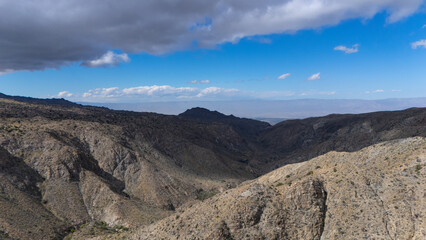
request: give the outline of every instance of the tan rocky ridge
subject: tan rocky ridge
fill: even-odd
[[[254,120],[237,118],[202,109],[192,109],[179,116],[170,116],[151,113],[138,113],[83,106],[62,100],[44,100],[0,95],[0,238],[27,239],[55,239],[63,237],[75,228],[89,223],[103,231],[105,227],[122,230],[128,228],[132,230],[160,220],[193,203],[234,187],[242,182],[262,175],[274,168],[293,162],[302,162],[331,150],[354,151],[378,142],[415,136],[426,136],[426,109],[409,109],[404,111],[376,113],[357,115],[333,115],[321,118],[287,121],[274,126]]]
[[[149,226],[130,233],[114,234],[92,239],[419,239],[426,239],[426,224],[424,219],[426,212],[425,196],[426,178],[426,138],[409,138],[407,139],[391,141],[368,147],[356,152],[331,152],[306,162],[285,166],[257,179],[246,182],[234,189],[228,190],[205,201],[179,210],[176,214]]]

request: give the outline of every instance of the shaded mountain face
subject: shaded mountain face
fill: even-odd
[[[255,139],[264,131],[271,125],[268,123],[251,119],[243,118],[239,118],[232,115],[225,115],[216,111],[210,111],[206,109],[202,108],[191,108],[178,116],[199,121],[209,124],[210,123],[220,123],[225,124],[230,126],[237,131],[239,135],[243,136],[249,139]]]
[[[267,166],[266,171],[279,167],[285,164],[299,162],[307,160],[330,151],[355,151],[373,144],[384,141],[415,136],[426,136],[426,109],[422,108],[413,108],[402,111],[386,112],[381,112],[353,115],[349,114],[345,115],[332,115],[316,118],[311,118],[300,120],[290,120],[284,121],[264,131],[258,140],[267,153],[264,158],[268,163],[263,162],[258,164],[260,168]]]
[[[378,142],[415,136],[426,136],[426,109],[413,109],[397,112],[388,112],[358,115],[333,115],[321,118],[286,121],[274,126],[256,120],[244,119],[196,108],[177,116],[109,110],[105,108],[87,107],[60,100],[43,100],[0,96],[0,177],[4,180],[0,189],[1,208],[0,221],[0,233],[12,238],[31,239],[48,239],[63,236],[70,227],[93,221],[102,221],[111,226],[136,227],[158,221],[190,203],[234,187],[243,181],[257,177],[287,163],[302,162],[331,150],[353,151]],[[27,216],[25,226],[20,216]],[[31,209],[33,215],[29,215],[25,209]],[[42,220],[44,229],[38,225]]]

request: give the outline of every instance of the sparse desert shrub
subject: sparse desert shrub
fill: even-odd
[[[96,221],[95,224],[96,226],[104,230],[106,230],[108,227],[107,223],[104,221]]]
[[[419,173],[422,168],[423,167],[419,164],[415,166],[417,167],[415,168],[417,173]]]
[[[212,197],[218,193],[214,190],[204,191],[206,190],[200,189],[199,189],[196,194],[197,194],[196,199],[202,201],[206,200],[207,199]]]

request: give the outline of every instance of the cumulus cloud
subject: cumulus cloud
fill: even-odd
[[[291,74],[290,73],[286,73],[281,75],[276,79],[285,79],[291,76]]]
[[[111,88],[99,88],[90,90],[87,92],[83,93],[82,97],[85,98],[113,98],[121,96],[121,90],[117,87],[113,87]]]
[[[68,98],[73,96],[73,94],[67,91],[61,91],[63,92],[59,92],[56,97],[61,98]]]
[[[208,1],[192,0],[170,1],[148,0],[144,1],[124,0],[76,0],[72,1],[42,0],[38,1],[28,0],[0,0],[0,71],[39,70],[49,68],[56,68],[77,62],[87,63],[97,58],[109,50],[115,49],[131,54],[140,53],[161,54],[195,47],[210,48],[226,42],[237,42],[243,38],[253,36],[265,36],[278,33],[291,33],[299,30],[316,28],[335,25],[344,20],[357,18],[366,19],[384,11],[388,13],[388,22],[394,22],[411,15],[417,11],[423,0],[382,0],[378,1],[364,0],[244,0],[212,0]]]
[[[350,49],[350,47],[342,46],[344,45],[337,46],[333,49],[337,51],[342,51],[346,53],[347,54],[357,53],[359,51],[358,46],[359,48],[359,44],[357,44],[353,45]]]
[[[191,84],[206,84],[210,83],[210,80],[194,80],[187,83]]]
[[[412,49],[416,49],[420,47],[426,48],[426,39],[422,39],[424,40],[420,40],[412,43],[411,44]]]
[[[320,78],[320,73],[321,75],[320,71],[319,73],[314,74],[307,78],[306,80],[309,81],[313,81],[321,79]]]
[[[103,67],[107,67],[116,66],[123,62],[127,63],[130,62],[130,59],[126,53],[118,54],[115,53],[111,51],[108,51],[108,52],[101,56],[100,58],[93,60],[83,62],[82,65],[88,67],[92,68]]]
[[[64,97],[71,98],[76,101],[98,102],[109,101],[122,101],[127,99],[134,100],[140,99],[143,100],[166,100],[189,99],[207,99],[211,97],[214,98],[232,97],[237,95],[241,92],[236,89],[230,89],[215,87],[203,88],[205,89],[189,87],[175,87],[167,85],[158,86],[154,85],[152,86],[141,86],[121,89],[117,87],[105,88],[98,88],[89,90],[81,94],[75,94],[65,91],[58,93],[55,97]]]
[[[128,88],[122,90],[122,94],[125,95],[137,95],[154,96],[158,96],[175,95],[179,97],[188,96],[193,96],[193,95],[198,93],[200,91],[196,88],[184,87],[174,87],[166,85],[162,86],[158,86],[154,85],[155,86],[147,86]]]
[[[211,95],[231,95],[238,92],[240,90],[234,89],[227,89],[215,87],[211,87],[204,89],[197,94],[196,97],[203,97]]]

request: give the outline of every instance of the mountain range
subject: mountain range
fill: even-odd
[[[331,114],[355,114],[382,111],[390,111],[401,110],[413,107],[426,107],[426,98],[396,98],[392,99],[371,100],[349,99],[305,99],[283,100],[248,100],[226,101],[190,101],[168,102],[153,102],[131,103],[81,103],[84,105],[92,105],[111,108],[117,110],[126,110],[144,112],[153,112],[167,114],[177,115],[188,109],[196,107],[201,107],[221,112],[227,114],[232,114],[236,116],[263,120],[274,124],[287,119],[300,119],[304,118],[325,116]]]
[[[113,110],[103,107],[84,106],[61,99],[38,99],[0,95],[0,238],[9,239],[208,239],[381,239],[421,239],[425,236],[422,217],[426,213],[421,192],[425,186],[424,169],[426,153],[426,108],[412,108],[404,110],[356,114],[335,114],[298,120],[288,120],[272,125],[266,122],[224,114],[203,108],[191,108],[178,115]]]

